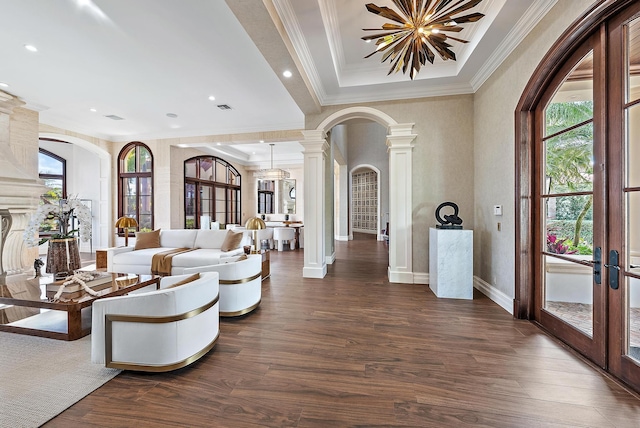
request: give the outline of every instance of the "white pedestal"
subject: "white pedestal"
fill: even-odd
[[[473,230],[459,230],[430,228],[429,259],[429,287],[437,297],[442,298],[473,299]]]

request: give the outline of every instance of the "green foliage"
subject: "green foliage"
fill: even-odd
[[[558,220],[571,220],[575,221],[579,216],[585,206],[588,202],[588,196],[573,196],[569,197],[560,197],[556,198],[556,214],[555,218]],[[584,220],[593,220],[593,213],[592,209],[589,209],[584,218]]]
[[[552,234],[563,240],[563,244],[568,246],[568,251],[575,252],[575,254],[585,255],[589,255],[593,253],[593,221],[583,221],[580,230],[580,241],[577,246],[574,243],[574,238],[569,238],[574,236],[576,221],[566,220],[547,220],[547,233]]]

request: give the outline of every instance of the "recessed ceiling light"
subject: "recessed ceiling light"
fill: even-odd
[[[177,129],[181,128],[181,125],[175,124],[171,124],[170,127],[172,129]]]
[[[262,140],[259,140],[260,143],[264,143],[266,141]]]
[[[4,87],[7,88],[10,86],[6,83],[2,82],[0,82],[0,87]]]
[[[93,108],[88,109],[92,112],[96,112],[98,111],[94,108]]]
[[[25,49],[26,49],[32,52],[37,52],[38,50],[35,46],[28,44],[26,44],[24,45]]]
[[[222,145],[219,141],[217,144],[218,146]]]
[[[211,95],[207,98],[211,101],[214,101],[215,100],[215,96]]]
[[[173,113],[167,113],[166,116],[170,118],[177,118],[178,116],[177,114]]]
[[[292,72],[288,70],[286,70],[283,72],[283,76],[286,78],[288,78],[292,77]]]

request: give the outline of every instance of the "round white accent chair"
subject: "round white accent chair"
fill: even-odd
[[[277,241],[277,247],[278,251],[284,251],[284,241],[288,241],[290,249],[293,250],[295,249],[295,229],[290,227],[274,227],[274,233],[273,237],[274,241]]]
[[[219,299],[218,274],[214,272],[200,274],[198,278],[182,285],[172,286],[192,275],[179,275],[163,277],[160,281],[160,289],[142,293],[98,299],[92,305],[91,361],[112,368],[138,371],[157,372],[164,372],[184,367],[197,360],[213,348],[219,336]]]
[[[196,267],[185,269],[185,273],[208,272],[218,272],[219,276],[220,302],[219,301],[220,308],[219,313],[221,317],[232,317],[244,315],[256,309],[259,305],[261,301],[262,269],[262,256],[259,254],[253,254],[248,256],[245,260],[233,261],[212,265]]]

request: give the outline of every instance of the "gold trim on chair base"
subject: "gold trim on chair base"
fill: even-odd
[[[187,358],[174,363],[163,365],[149,365],[125,362],[112,361],[112,322],[150,323],[152,324],[163,323],[176,322],[196,316],[206,311],[216,305],[219,301],[219,293],[213,300],[200,307],[181,314],[170,316],[144,316],[112,314],[105,314],[105,367],[127,370],[154,372],[165,372],[181,368],[193,363],[212,349],[219,337],[220,331],[216,336],[206,347]]]
[[[166,365],[146,365],[133,363],[115,362],[110,362],[104,365],[107,367],[112,368],[134,371],[157,372],[166,372],[186,367],[199,359],[211,350],[216,344],[220,334],[219,332],[215,339],[203,349],[191,356],[181,361]]]
[[[247,314],[255,309],[260,305],[261,301],[260,299],[257,303],[247,308],[243,309],[239,311],[231,312],[221,312],[219,313],[220,317],[235,317]]]

